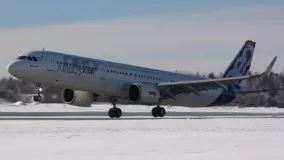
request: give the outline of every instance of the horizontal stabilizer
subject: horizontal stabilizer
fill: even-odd
[[[272,88],[274,89],[269,89],[255,90],[244,91],[232,92],[232,94],[250,94],[264,92],[277,91],[284,90],[284,88]]]

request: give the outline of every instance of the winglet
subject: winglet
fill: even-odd
[[[249,79],[252,79],[261,77],[264,79],[262,81],[266,80],[269,76],[273,67],[276,61],[277,57],[276,55],[274,58],[267,68],[263,73],[256,75],[249,76],[248,80]]]
[[[264,78],[270,77],[269,76],[274,65],[276,61],[277,57],[276,55],[274,58],[267,68],[263,74]]]

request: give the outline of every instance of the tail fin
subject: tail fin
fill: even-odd
[[[254,50],[255,48],[256,43],[250,40],[247,40],[239,51],[238,53],[224,73],[223,78],[230,77],[244,76],[247,75],[247,74],[250,69],[251,64]],[[236,83],[236,85],[240,84],[240,81]]]

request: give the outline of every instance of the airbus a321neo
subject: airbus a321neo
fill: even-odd
[[[115,107],[119,100],[123,100],[131,104],[153,105],[157,106],[152,109],[152,115],[155,117],[164,117],[167,111],[159,105],[165,105],[191,107],[213,106],[224,105],[234,100],[238,94],[264,92],[264,90],[253,90],[241,85],[241,81],[257,78],[265,78],[269,75],[277,57],[274,58],[266,70],[262,73],[257,75],[247,76],[247,74],[250,69],[256,42],[247,40],[228,67],[221,78],[211,79],[148,68],[112,62],[60,53],[51,51],[41,50],[32,51],[28,53],[21,55],[7,66],[8,71],[12,76],[25,81],[31,81],[37,84],[38,93],[33,100],[37,102],[42,101],[41,93],[43,84],[45,85],[62,88],[62,100],[67,104],[83,107],[88,107],[100,97],[104,97],[105,100],[112,103],[113,107],[109,109],[108,114],[111,118],[117,118],[121,117],[122,113],[121,109]]]

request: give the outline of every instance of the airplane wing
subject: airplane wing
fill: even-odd
[[[168,96],[174,99],[175,95],[181,94],[184,93],[193,93],[197,95],[201,95],[198,93],[201,91],[213,89],[223,89],[227,90],[229,85],[235,84],[237,82],[243,80],[248,80],[262,77],[263,78],[267,78],[270,74],[275,62],[277,58],[278,57],[274,57],[274,58],[270,64],[267,68],[263,73],[257,75],[247,76],[232,77],[226,78],[213,79],[197,80],[189,81],[169,82],[163,82],[158,84],[159,89],[163,92]]]

